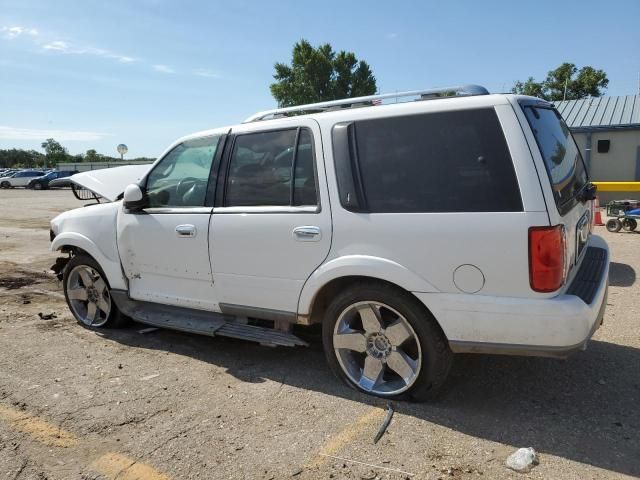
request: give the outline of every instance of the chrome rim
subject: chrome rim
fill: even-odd
[[[418,336],[406,318],[394,309],[382,303],[373,301],[365,301],[352,304],[341,313],[335,326],[333,336],[333,346],[336,357],[343,371],[353,383],[366,392],[384,396],[397,395],[409,389],[415,382],[419,376],[422,363],[422,353]]]
[[[67,296],[72,312],[77,319],[88,326],[100,327],[104,325],[108,320],[111,309],[111,300],[109,290],[106,283],[98,271],[91,267],[84,265],[79,265],[72,269],[68,276],[67,285]]]

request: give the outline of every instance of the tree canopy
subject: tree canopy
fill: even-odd
[[[59,163],[67,161],[69,157],[67,150],[58,142],[52,138],[50,138],[42,142],[41,146],[45,151],[45,166],[54,166]]]
[[[303,104],[375,94],[377,89],[376,80],[369,65],[364,61],[357,59],[354,53],[345,51],[335,52],[330,44],[325,44],[315,48],[307,41],[303,39],[294,45],[291,65],[276,62],[274,78],[276,82],[270,85],[271,93],[281,107],[293,106]]]
[[[41,143],[41,147],[45,150],[46,156],[34,150],[13,149],[0,149],[0,168],[18,168],[55,167],[58,163],[71,162],[121,162],[120,158],[113,157],[101,154],[94,149],[87,150],[85,154],[70,155],[65,147],[63,146],[52,137]],[[154,161],[154,158],[140,157],[131,159],[135,161]]]
[[[584,98],[589,96],[600,97],[606,89],[609,81],[606,74],[603,70],[597,70],[589,65],[578,69],[574,63],[564,63],[555,69],[548,72],[546,79],[539,82],[535,81],[533,77],[529,77],[525,82],[517,81],[512,89],[513,93],[529,95],[552,101],[567,99],[572,100]],[[566,98],[565,95],[565,85],[566,87]]]

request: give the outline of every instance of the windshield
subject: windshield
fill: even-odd
[[[534,134],[548,173],[554,193],[557,206],[562,206],[577,195],[588,181],[586,170],[581,155],[567,126],[557,111],[549,107],[533,106],[525,106],[524,111]]]

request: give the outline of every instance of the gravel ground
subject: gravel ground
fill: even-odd
[[[446,395],[436,404],[394,403],[396,413],[387,432],[375,446],[372,441],[384,418],[385,403],[350,390],[332,376],[325,363],[319,340],[312,331],[310,349],[267,348],[244,342],[163,331],[141,334],[139,324],[126,329],[96,332],[77,325],[66,308],[60,285],[47,270],[56,256],[48,252],[48,220],[58,212],[81,205],[69,191],[33,191],[0,189],[0,475],[0,479],[97,479],[142,480],[190,478],[341,478],[356,479],[519,478],[556,479],[635,478],[640,476],[640,329],[640,286],[638,282],[640,236],[635,233],[610,234],[602,227],[596,228],[612,248],[611,287],[604,323],[587,349],[564,361],[545,359],[475,355],[457,356]],[[530,446],[538,451],[541,463],[527,475],[507,470],[503,461],[517,448]]]

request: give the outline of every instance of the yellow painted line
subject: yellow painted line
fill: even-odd
[[[602,192],[640,192],[640,182],[617,182],[600,181],[596,182],[591,182],[597,186],[597,191]]]
[[[312,468],[320,466],[347,444],[349,443],[371,424],[382,419],[385,414],[385,410],[380,408],[374,408],[361,417],[355,422],[330,439],[323,447],[314,459],[305,466],[308,468]]]
[[[89,467],[90,470],[112,479],[123,480],[170,480],[170,477],[157,471],[152,467],[143,463],[140,463],[124,455],[116,453],[107,453],[93,462]]]
[[[63,430],[57,426],[30,414],[4,405],[0,405],[0,418],[8,423],[11,428],[26,434],[38,441],[48,446],[62,447],[65,448],[79,444],[76,436]]]

